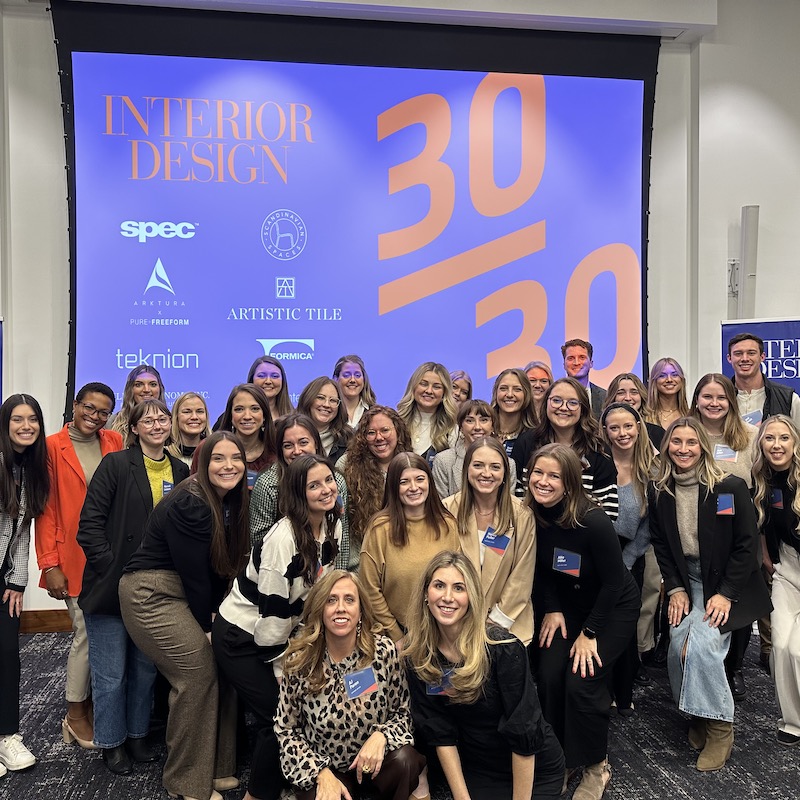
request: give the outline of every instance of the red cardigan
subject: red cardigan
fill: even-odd
[[[43,514],[35,522],[35,543],[38,565],[41,570],[55,566],[59,566],[67,578],[69,595],[76,598],[80,593],[86,558],[76,539],[81,511],[86,496],[87,486],[83,470],[69,436],[68,424],[59,432],[46,438],[51,489],[47,505]],[[123,449],[121,434],[108,429],[100,429],[98,433],[102,457]],[[47,588],[43,571],[39,583],[40,587]]]

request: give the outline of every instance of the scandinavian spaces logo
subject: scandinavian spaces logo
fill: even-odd
[[[299,215],[288,209],[277,209],[269,214],[262,224],[261,229],[261,240],[264,247],[273,258],[282,261],[292,260],[301,254],[307,244],[307,232],[305,223]]]

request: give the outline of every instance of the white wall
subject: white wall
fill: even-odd
[[[651,183],[648,303],[650,360],[672,354],[687,368],[690,384],[704,373],[719,368],[719,321],[726,317],[726,263],[738,254],[738,228],[741,205],[761,205],[756,316],[796,316],[800,303],[800,272],[795,265],[800,213],[800,50],[793,38],[800,29],[800,4],[794,0],[725,0],[718,5],[718,27],[698,44],[662,47],[656,95]],[[69,287],[66,187],[60,97],[51,22],[43,7],[5,8],[0,8],[0,41],[3,97],[0,106],[0,254],[2,273],[0,302],[4,318],[4,392],[28,390],[42,401],[51,433],[60,425],[66,379]],[[51,607],[52,601],[38,589],[26,593],[27,608]],[[471,5],[490,10],[491,0]],[[32,580],[38,573],[32,556]]]

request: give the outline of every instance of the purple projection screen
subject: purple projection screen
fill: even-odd
[[[213,415],[221,410],[231,386],[243,379],[256,356],[270,353],[283,361],[293,399],[310,379],[330,373],[337,358],[348,352],[363,356],[380,403],[396,404],[414,367],[430,359],[472,374],[476,396],[488,397],[493,378],[501,369],[539,359],[552,363],[556,375],[563,374],[559,346],[568,337],[590,338],[595,347],[593,380],[604,386],[616,373],[642,369],[642,80],[77,52],[73,54],[76,220],[76,386],[101,379],[120,393],[128,370],[145,361],[161,370],[170,404],[184,390],[204,392]]]

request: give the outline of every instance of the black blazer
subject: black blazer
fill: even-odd
[[[731,611],[727,623],[719,628],[723,633],[741,628],[770,613],[772,606],[766,585],[760,572],[761,562],[755,512],[746,484],[739,477],[727,476],[706,496],[706,488],[700,484],[698,504],[698,534],[704,602],[718,592],[732,601]],[[689,577],[678,531],[675,497],[663,490],[658,496],[651,488],[650,499],[650,528],[652,541],[667,593],[680,586],[689,591]],[[732,495],[735,514],[717,514],[717,503],[720,495]]]
[[[103,458],[90,483],[80,517],[77,539],[87,558],[79,601],[80,608],[87,613],[120,616],[118,585],[125,565],[140,545],[148,518],[153,508],[152,494],[144,463],[143,453],[137,445],[126,450],[112,453]],[[189,476],[189,466],[167,453],[172,465],[173,481],[175,485]]]

